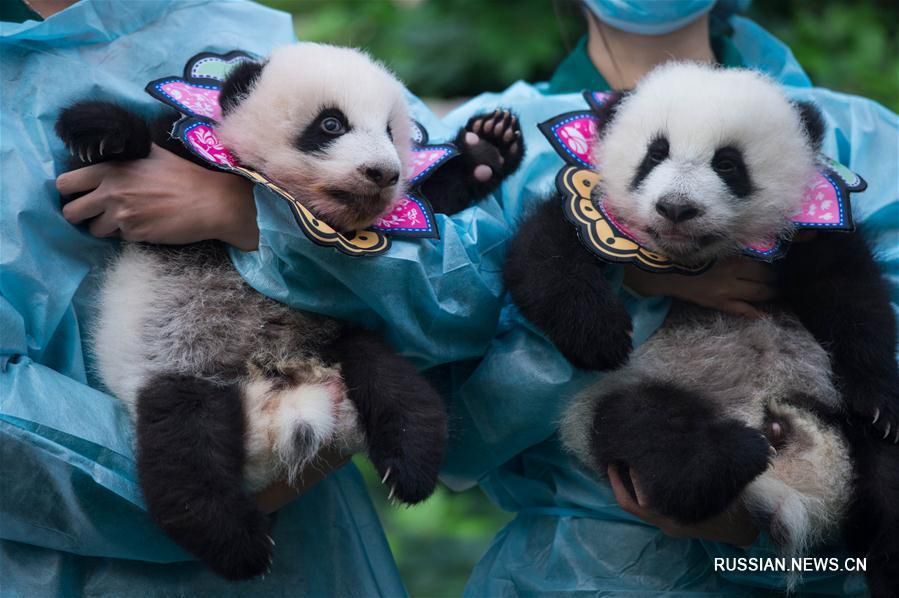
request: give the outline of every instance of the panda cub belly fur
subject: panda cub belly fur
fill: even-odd
[[[138,392],[159,376],[174,374],[198,377],[220,385],[238,384],[246,420],[244,477],[247,488],[257,492],[277,479],[293,480],[326,444],[352,452],[364,449],[354,406],[348,401],[338,365],[327,365],[318,353],[322,345],[337,335],[341,325],[334,320],[289,309],[250,288],[232,266],[224,246],[212,242],[187,248],[168,248],[128,244],[108,269],[100,292],[99,319],[90,343],[100,378],[112,393],[126,404],[135,418]]]
[[[651,387],[679,389],[698,397],[715,411],[716,418],[740,422],[749,429],[770,432],[773,424],[789,428],[790,442],[782,443],[774,436],[768,439],[776,451],[770,457],[770,465],[746,486],[739,497],[749,512],[759,519],[785,553],[798,554],[810,546],[836,539],[853,494],[853,467],[848,440],[832,419],[843,410],[841,398],[832,380],[828,354],[793,315],[773,307],[762,319],[741,318],[685,304],[676,304],[663,327],[633,353],[625,366],[606,375],[601,381],[574,400],[560,427],[564,444],[584,463],[616,462],[616,447],[603,442],[601,454],[597,454],[595,421],[598,413],[639,408],[633,401],[632,390]],[[687,459],[680,466],[702,468],[711,464]],[[640,435],[646,431],[635,428],[618,432]]]

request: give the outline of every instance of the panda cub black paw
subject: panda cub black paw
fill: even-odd
[[[388,500],[410,505],[415,505],[425,500],[433,494],[438,482],[439,468],[439,461],[434,467],[428,466],[422,467],[404,457],[385,458],[378,455],[374,460],[376,461],[376,469],[381,477],[381,481],[388,489]]]
[[[224,522],[217,538],[202,538],[195,545],[196,554],[216,573],[231,581],[241,581],[264,576],[271,570],[275,543],[270,534],[268,519],[260,512],[246,512],[247,520],[241,525]]]
[[[615,370],[626,363],[633,349],[633,336],[632,321],[623,306],[612,306],[608,308],[617,316],[600,320],[587,318],[574,322],[567,318],[539,318],[547,322],[545,330],[558,349],[572,364],[581,369],[601,371]]]
[[[151,132],[145,120],[115,103],[98,101],[81,101],[67,108],[62,111],[55,125],[56,132],[78,165],[87,165],[112,160],[131,160],[145,157],[149,154],[151,143]]]
[[[383,389],[381,399],[404,407],[400,413],[382,412],[377,428],[381,434],[369,434],[369,456],[380,476],[383,484],[390,489],[388,498],[409,505],[420,503],[432,495],[436,487],[445,452],[446,418],[441,397],[425,381],[407,378],[403,385],[390,385]]]
[[[524,154],[524,150],[518,118],[509,111],[497,109],[491,113],[473,116],[458,135],[456,143],[467,166],[466,176],[470,187],[474,189],[476,196],[483,196],[495,189],[504,178],[516,170],[520,164]]]
[[[498,188],[502,181],[520,166],[524,153],[524,143],[518,118],[509,110],[499,110],[477,115],[471,118],[464,127],[460,128],[453,142],[460,154],[442,166],[424,182],[422,190],[436,213],[453,215],[482,200]]]

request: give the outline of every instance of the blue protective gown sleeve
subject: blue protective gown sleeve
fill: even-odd
[[[360,474],[349,464],[274,515],[273,536],[277,543],[272,573],[264,580],[234,586],[214,576],[187,555],[152,524],[146,514],[135,476],[131,426],[126,412],[114,398],[96,389],[82,341],[90,326],[98,270],[118,245],[97,239],[63,220],[54,181],[63,168],[65,151],[53,132],[54,119],[65,104],[88,96],[118,99],[146,112],[158,106],[142,89],[149,80],[180,72],[189,57],[201,51],[223,52],[238,48],[264,55],[277,45],[294,41],[290,16],[240,0],[157,0],[144,2],[82,1],[43,22],[0,23],[0,111],[0,397],[0,594],[7,596],[144,595],[262,595],[292,592],[314,596],[351,595],[401,595],[405,592]]]

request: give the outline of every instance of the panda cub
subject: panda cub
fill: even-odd
[[[129,243],[107,270],[100,296],[98,324],[90,342],[101,381],[113,394],[126,403],[136,421],[137,469],[150,516],[177,542],[227,579],[243,579],[263,574],[270,565],[273,547],[267,516],[254,504],[253,493],[282,478],[293,482],[326,446],[348,451],[365,450],[394,497],[410,505],[426,499],[434,490],[447,436],[446,411],[440,397],[412,365],[371,332],[326,317],[295,310],[253,291],[233,268],[223,243],[207,242],[179,247]],[[241,163],[267,175],[328,223],[346,232],[368,226],[393,205],[402,192],[410,149],[411,123],[401,83],[383,67],[356,50],[307,43],[278,48],[265,63],[245,62],[234,68],[222,86],[219,136]],[[510,113],[501,111],[473,118],[455,140],[462,154],[433,175],[424,190],[437,212],[452,213],[483,197],[520,163],[523,147],[517,121]],[[146,157],[153,142],[192,160],[193,156],[167,134],[174,120],[169,115],[152,124],[114,104],[85,100],[62,111],[56,131],[81,164]]]
[[[896,324],[886,285],[861,234],[825,233],[792,245],[786,257],[778,262],[780,300],[761,307],[765,315],[759,319],[743,318],[676,301],[663,327],[632,354],[630,316],[602,274],[606,266],[580,243],[557,198],[538,207],[522,224],[510,248],[504,279],[517,305],[576,367],[614,371],[574,400],[560,424],[563,443],[585,464],[603,476],[609,464],[636,470],[651,509],[684,523],[695,523],[722,512],[738,499],[786,554],[797,554],[844,531],[853,551],[867,556],[871,590],[884,596],[899,585],[895,564],[899,554],[899,454],[897,422],[899,386],[896,359]],[[689,266],[735,254],[748,244],[791,234],[791,220],[812,177],[824,129],[822,117],[812,104],[792,104],[774,82],[750,70],[724,70],[693,64],[673,64],[654,70],[631,92],[606,104],[594,157],[601,179],[594,193],[645,247]]]

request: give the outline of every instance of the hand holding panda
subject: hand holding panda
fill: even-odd
[[[785,553],[797,554],[844,529],[852,550],[867,555],[871,590],[888,596],[887,589],[899,587],[894,564],[899,552],[899,446],[895,445],[899,395],[899,374],[895,360],[896,326],[885,283],[861,234],[826,233],[793,245],[779,265],[781,300],[759,306],[765,316],[754,320],[676,302],[662,328],[632,354],[630,317],[603,276],[604,264],[584,247],[556,198],[539,206],[522,224],[510,248],[504,279],[517,305],[577,367],[613,371],[571,404],[560,429],[566,446],[600,476],[611,466],[636,470],[651,509],[686,525],[713,517],[739,499]],[[735,254],[745,245],[791,233],[791,219],[812,176],[825,125],[812,105],[790,103],[777,85],[755,72],[676,63],[657,69],[628,94],[606,103],[595,158],[601,179],[594,192],[643,246],[688,266]]]
[[[137,467],[149,514],[173,539],[227,579],[244,579],[263,574],[270,565],[273,547],[268,521],[251,496],[280,477],[293,481],[325,450],[366,451],[395,499],[411,504],[426,499],[435,488],[448,434],[443,401],[413,366],[372,333],[329,318],[291,309],[252,290],[235,271],[221,242],[205,242],[182,246],[128,244],[106,272],[91,347],[102,383],[128,406],[136,422]],[[262,173],[300,199],[314,214],[343,231],[370,226],[401,194],[409,148],[410,122],[401,84],[382,67],[355,50],[303,43],[276,50],[266,63],[243,62],[230,73],[222,89],[219,135],[241,163]],[[425,191],[436,210],[452,214],[488,194],[519,164],[524,150],[516,118],[506,111],[473,117],[457,136],[461,155],[432,176]],[[62,111],[56,132],[82,165],[110,160],[131,160],[145,157],[154,143],[193,161],[195,157],[168,135],[173,119],[167,115],[152,124],[111,102],[83,101]]]

